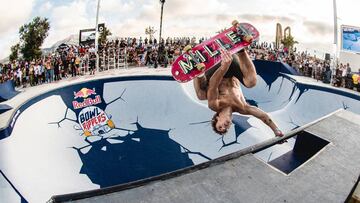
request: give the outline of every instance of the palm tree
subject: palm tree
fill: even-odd
[[[293,36],[289,35],[285,37],[284,38],[281,42],[284,46],[285,47],[289,49],[290,51],[291,53],[295,44],[298,44],[298,41],[295,41]]]
[[[99,44],[103,44],[106,43],[107,39],[107,37],[112,35],[111,31],[108,29],[106,28],[108,27],[104,27],[104,29],[100,34],[98,41],[99,41]]]

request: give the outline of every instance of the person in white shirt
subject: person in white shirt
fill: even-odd
[[[34,80],[36,85],[40,84],[39,83],[40,68],[40,66],[37,62],[36,65],[34,67]]]
[[[18,80],[18,85],[21,86],[22,82],[22,72],[20,67],[19,67],[16,72],[17,82]]]

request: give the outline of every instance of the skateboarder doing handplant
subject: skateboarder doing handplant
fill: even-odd
[[[226,133],[230,127],[232,122],[232,113],[237,112],[244,115],[251,115],[261,120],[272,129],[275,135],[281,137],[284,135],[267,113],[258,108],[247,103],[241,91],[240,82],[246,87],[249,88],[256,86],[256,72],[255,67],[245,49],[244,49],[237,54],[231,55],[227,50],[220,50],[221,54],[222,62],[215,67],[206,72],[201,76],[194,79],[194,86],[197,96],[201,100],[208,100],[208,107],[212,110],[216,112],[212,119],[212,126],[214,131],[219,134],[222,135]]]

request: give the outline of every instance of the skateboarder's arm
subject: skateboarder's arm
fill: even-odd
[[[199,78],[197,77],[193,80],[194,82],[194,86],[196,94],[199,100],[206,100],[207,98],[207,94],[205,89],[204,91],[201,87],[203,83],[206,83],[207,78],[206,80],[205,76],[203,76]]]
[[[227,72],[232,61],[232,57],[230,53],[226,51],[221,51],[222,55],[222,60],[221,65],[212,76],[209,81],[209,86],[207,94],[208,100],[208,104],[209,108],[215,111],[217,111],[219,107],[218,92],[219,92],[218,88],[226,72]]]
[[[208,98],[208,106],[211,110],[216,111],[218,111],[219,107],[218,92],[218,88],[216,87],[215,89],[214,87],[212,88],[209,87],[207,94]]]
[[[224,76],[228,70],[233,58],[232,59],[232,55],[227,51],[220,50],[222,55],[221,54],[222,60],[221,65],[215,72],[211,77],[209,81],[209,89],[212,88],[217,89],[221,82]]]

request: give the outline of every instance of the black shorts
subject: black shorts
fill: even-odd
[[[224,78],[228,78],[235,77],[243,84],[244,84],[243,79],[243,75],[240,69],[240,65],[238,59],[239,61],[238,57],[234,57],[233,55],[233,59],[227,72],[225,73]],[[221,65],[221,62],[214,67],[206,72],[205,74],[207,81],[209,81],[211,77],[215,72]]]

